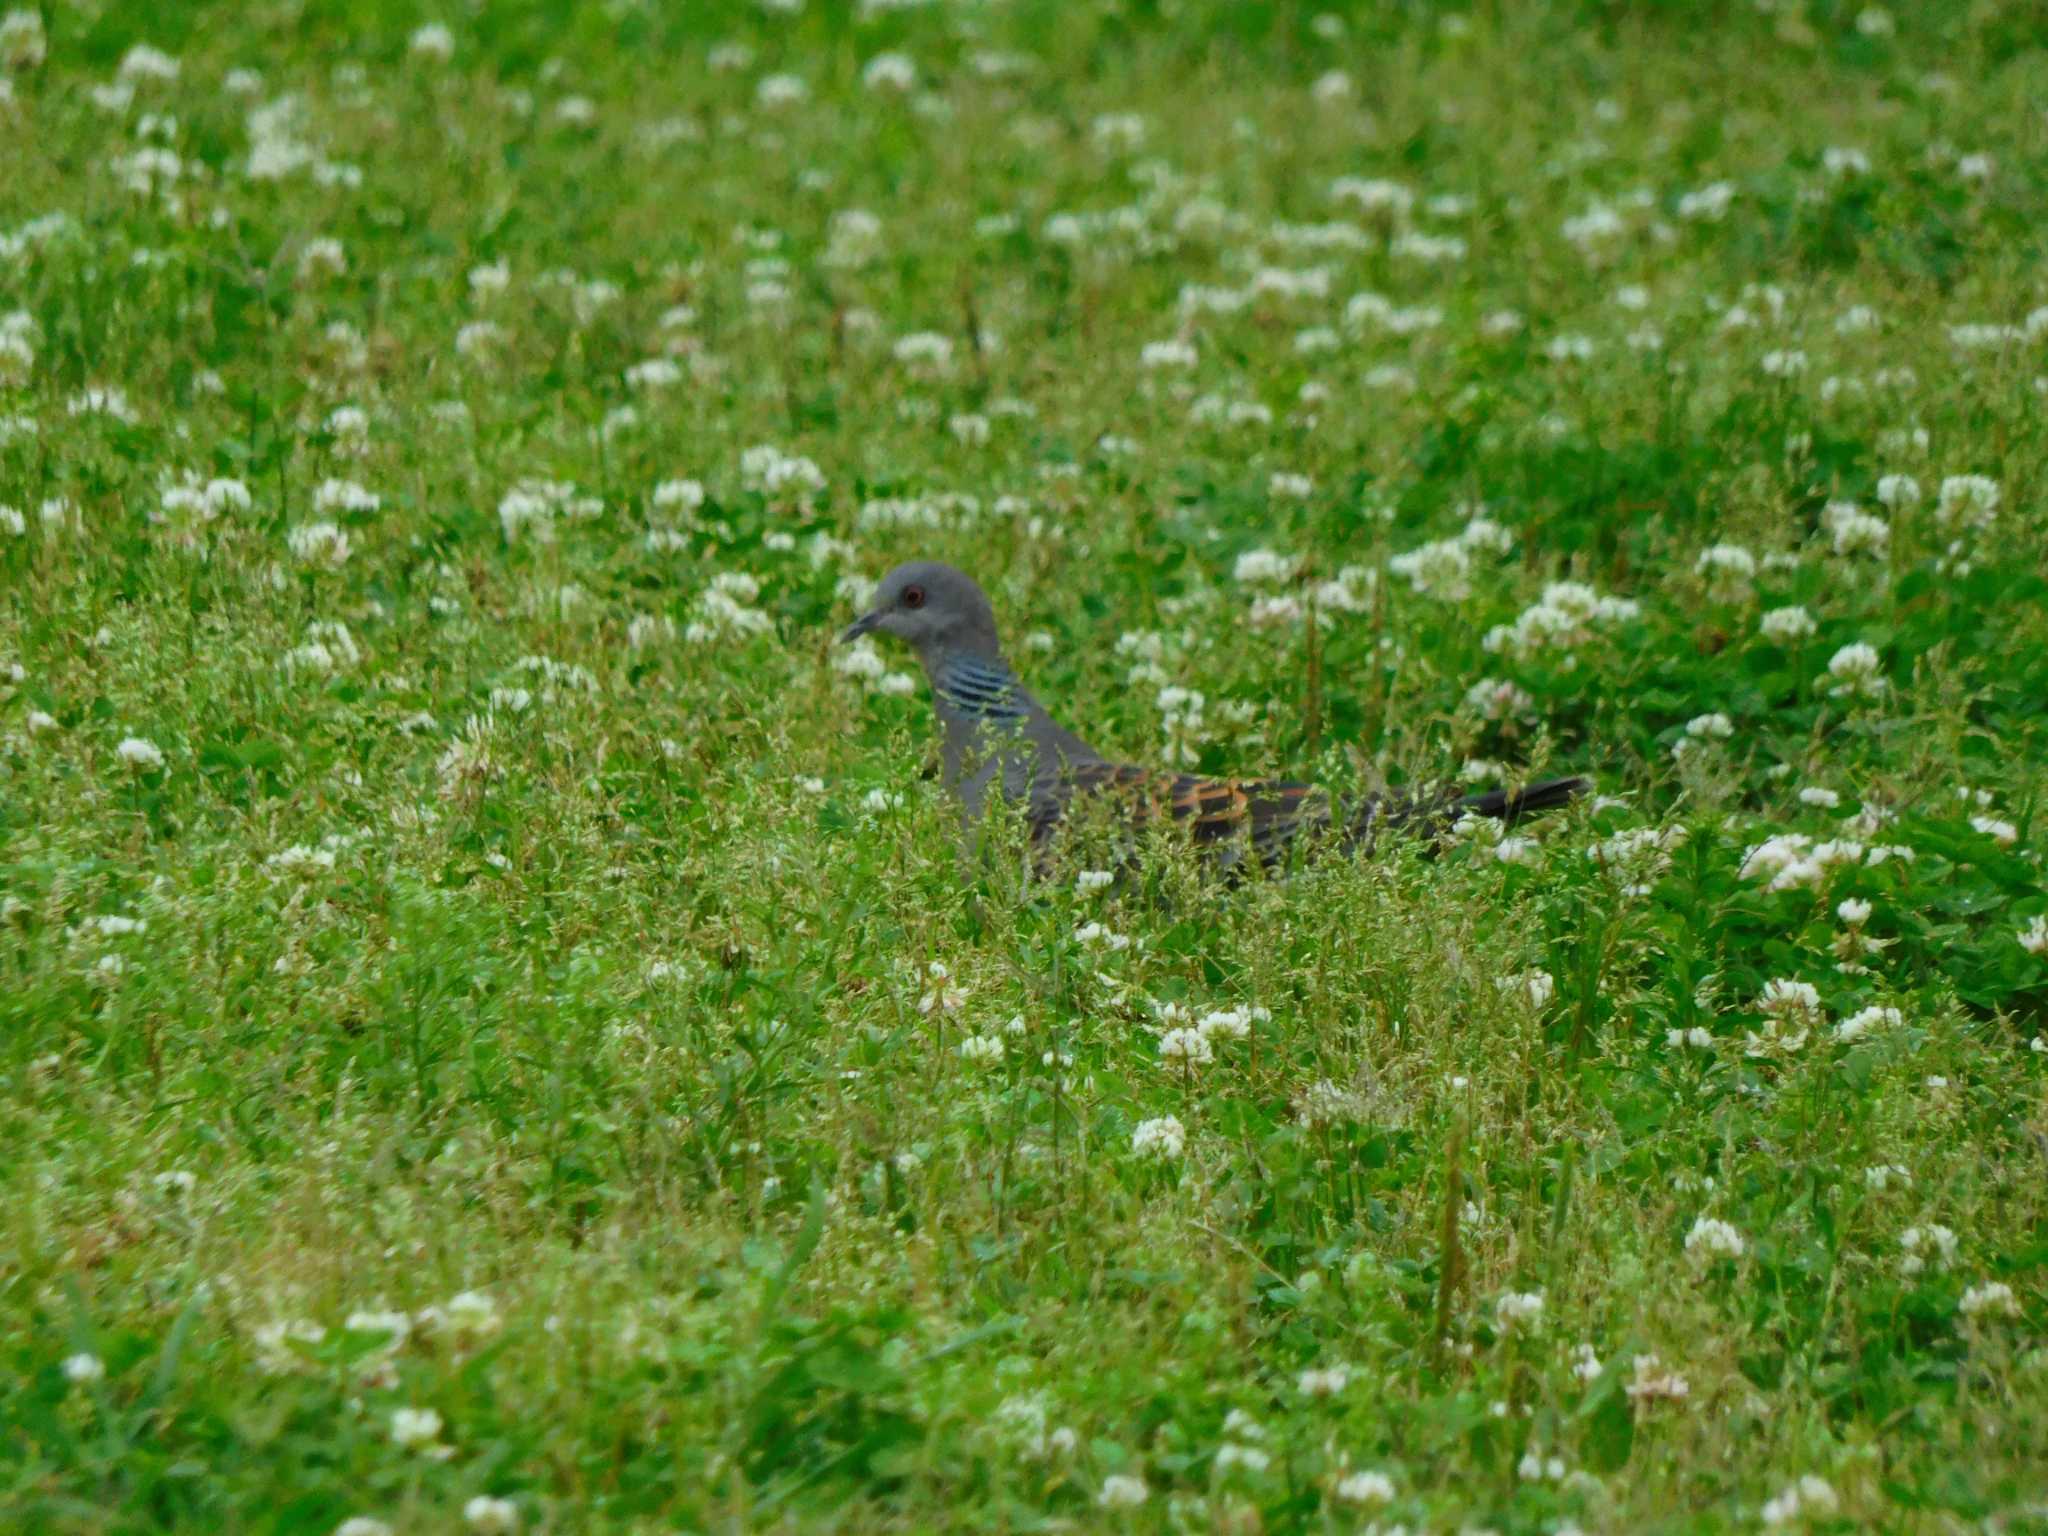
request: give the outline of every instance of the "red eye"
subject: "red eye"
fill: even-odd
[[[905,588],[902,594],[901,601],[906,608],[914,609],[921,608],[925,601],[926,594],[921,587],[913,585]]]

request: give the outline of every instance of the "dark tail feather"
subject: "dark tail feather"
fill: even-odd
[[[1465,797],[1456,803],[1456,810],[1510,822],[1528,814],[1564,806],[1593,787],[1590,779],[1574,776],[1545,781],[1527,786],[1519,791],[1495,790]]]

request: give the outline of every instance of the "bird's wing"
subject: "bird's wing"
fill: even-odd
[[[1184,828],[1198,846],[1246,842],[1261,859],[1276,855],[1299,834],[1329,825],[1331,813],[1328,794],[1315,785],[1274,779],[1220,779],[1104,762],[1072,764],[1066,778],[1074,793],[1111,795],[1128,804],[1132,821],[1141,826],[1163,817]],[[1039,833],[1050,831],[1064,807],[1056,807],[1037,819]]]

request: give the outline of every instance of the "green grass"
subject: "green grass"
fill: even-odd
[[[2048,1442],[2048,900],[2041,869],[2048,679],[2046,59],[2030,5],[1899,6],[1888,30],[1851,5],[1421,7],[942,1],[916,8],[367,3],[161,6],[105,0],[1,26],[0,684],[0,1527],[26,1532],[551,1530],[1899,1531],[2042,1530]],[[1012,827],[965,859],[908,656],[850,671],[828,644],[888,565],[946,558],[989,587],[1021,671],[1064,720],[1120,757],[1359,786],[1591,773],[1600,797],[1515,832],[1223,885],[1167,844],[1106,891],[1024,876]],[[1228,1009],[1199,1068],[1161,1060],[1163,1032]],[[816,488],[765,485],[758,445],[811,461]],[[445,19],[451,58],[407,45]]]

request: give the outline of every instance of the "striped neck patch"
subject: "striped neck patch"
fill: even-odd
[[[1011,720],[1024,718],[1026,713],[1019,683],[1004,664],[971,657],[955,657],[944,662],[933,677],[934,689],[940,700],[958,713],[972,718]]]

